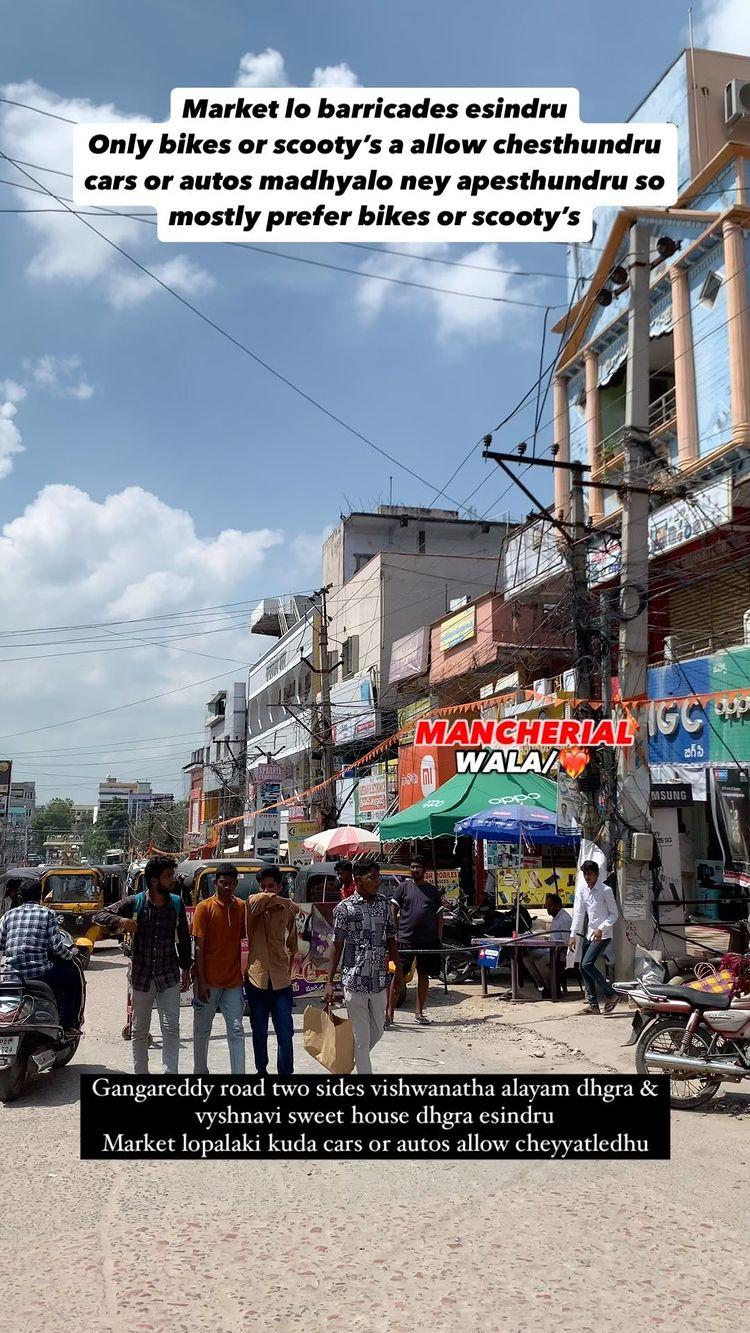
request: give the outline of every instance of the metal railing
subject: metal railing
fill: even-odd
[[[649,406],[649,427],[652,432],[662,429],[676,421],[676,390],[674,385]]]

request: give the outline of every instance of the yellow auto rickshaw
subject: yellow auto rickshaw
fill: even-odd
[[[34,872],[42,882],[42,904],[55,912],[60,925],[73,939],[79,951],[79,959],[82,967],[87,969],[94,946],[100,939],[111,938],[111,933],[94,922],[94,916],[105,909],[104,882],[100,871],[94,866],[56,866],[44,867]]]

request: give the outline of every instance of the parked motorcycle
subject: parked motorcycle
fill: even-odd
[[[60,1024],[55,994],[42,978],[26,981],[0,981],[0,1101],[9,1102],[17,1099],[23,1092],[28,1082],[45,1073],[68,1064],[75,1054],[81,1039],[80,1034],[68,1038]],[[81,964],[76,954],[76,964],[81,972],[82,996],[78,1027],[83,1023],[86,988]],[[61,932],[64,942],[72,947],[73,941],[65,932]]]
[[[483,908],[473,913],[468,910],[464,899],[460,899],[457,904],[444,914],[443,948],[451,950],[446,960],[446,975],[448,980],[457,983],[479,980],[480,974],[476,949],[471,949],[471,941],[479,936],[500,939],[511,939],[517,928],[515,907],[500,910],[486,897]],[[533,926],[532,918],[525,907],[521,905],[517,927],[522,934],[531,930]]]
[[[650,982],[616,983],[614,988],[635,1006],[643,1023],[637,1039],[635,1054],[636,1069],[641,1075],[670,1074],[670,1104],[677,1109],[696,1109],[711,1100],[725,1081],[737,1083],[750,1078],[750,955],[725,955],[720,965],[734,976],[732,989],[719,994],[696,990],[687,985],[655,984]]]

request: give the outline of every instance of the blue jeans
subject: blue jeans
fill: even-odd
[[[193,1031],[194,1041],[194,1073],[200,1075],[208,1074],[207,1064],[209,1040],[215,1015],[218,1010],[224,1018],[230,1058],[230,1069],[232,1074],[245,1075],[245,1037],[243,1023],[242,986],[226,989],[211,987],[208,1001],[200,1001],[195,994],[193,999],[194,1019]]]
[[[164,1074],[177,1074],[179,1058],[180,990],[179,982],[158,993],[152,981],[147,991],[132,989],[132,1010],[131,1033],[134,1072],[138,1075],[148,1075],[148,1041],[153,1009],[156,1005],[162,1036],[162,1064]]]
[[[591,940],[587,942],[583,951],[580,967],[587,995],[588,1003],[593,1007],[598,1007],[597,986],[601,989],[606,998],[611,998],[615,993],[610,983],[596,966],[597,959],[606,949],[610,941],[605,938],[598,941]]]
[[[271,1018],[277,1039],[278,1055],[277,1067],[279,1075],[285,1076],[293,1074],[293,986],[273,991],[270,981],[266,991],[247,982],[246,987],[250,1016],[256,1072],[266,1074],[268,1065],[268,1025]]]

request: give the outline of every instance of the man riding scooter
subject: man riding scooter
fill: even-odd
[[[38,978],[51,987],[56,996],[60,1023],[69,1038],[81,1035],[76,1025],[81,1008],[82,994],[81,974],[74,962],[75,951],[64,943],[55,913],[41,905],[42,885],[38,879],[21,883],[17,906],[0,919],[0,951],[3,979],[29,981]]]

